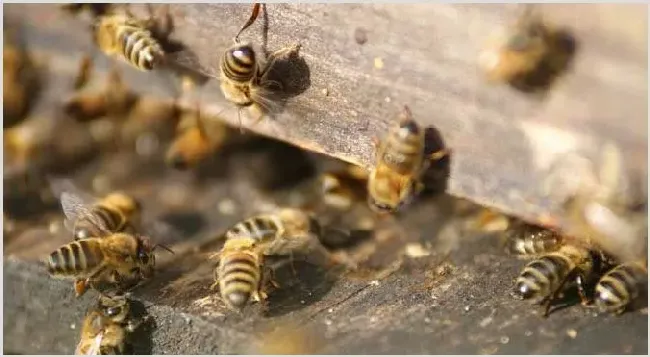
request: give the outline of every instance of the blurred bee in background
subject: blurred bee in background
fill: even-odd
[[[613,312],[616,314],[621,314],[642,295],[647,293],[647,261],[640,261],[621,264],[615,267],[604,275],[595,287],[596,303],[600,310]]]
[[[551,27],[544,23],[540,16],[531,5],[525,5],[523,14],[516,20],[514,24],[494,35],[487,49],[482,52],[479,59],[479,64],[485,71],[489,80],[493,82],[505,82],[520,90],[527,92],[544,87],[548,87],[553,79],[567,68],[575,49],[575,44],[571,36],[567,33]]]
[[[254,123],[261,121],[265,115],[277,113],[282,105],[281,98],[277,97],[278,91],[282,89],[282,83],[268,79],[270,70],[279,58],[297,54],[301,47],[299,43],[291,45],[264,56],[265,58],[261,61],[259,54],[250,42],[243,42],[238,38],[244,30],[254,23],[260,11],[260,3],[254,3],[251,17],[235,36],[233,45],[225,51],[220,60],[218,73],[206,68],[196,68],[196,70],[209,77],[220,80],[220,88],[226,99],[238,107],[240,116],[242,108],[246,108],[254,119]],[[174,55],[174,62],[183,63],[188,60],[180,53]],[[197,67],[192,63],[186,63],[191,67]],[[241,130],[241,115],[239,118]]]
[[[321,233],[321,226],[312,216],[301,210],[289,208],[283,208],[272,214],[264,214],[252,217],[235,225],[225,233],[225,243],[220,252],[216,253],[213,257],[218,257],[219,263],[215,271],[215,283],[213,287],[218,286],[223,300],[230,309],[240,310],[251,298],[258,302],[266,299],[265,284],[269,275],[263,272],[264,256],[276,255],[293,257],[294,254],[309,254],[318,259],[324,259],[328,263],[336,263],[322,245],[318,239]],[[270,279],[273,285],[278,285]]]
[[[326,172],[321,175],[320,179],[322,199],[326,205],[342,210],[348,210],[354,202],[367,200],[367,196],[366,187],[368,176],[367,172],[358,166],[349,164],[344,170]]]
[[[512,254],[527,258],[539,256],[550,252],[557,251],[561,246],[564,241],[562,235],[554,231],[522,222],[517,222],[509,228],[505,235],[508,243],[507,247],[507,251]]]
[[[106,3],[66,3],[59,5],[62,10],[69,13],[73,15],[77,15],[85,11],[89,11],[93,17],[98,17],[106,14],[111,11],[114,5]]]
[[[209,155],[217,151],[226,142],[228,128],[223,124],[216,120],[212,120],[209,131],[205,125],[205,119],[201,117],[200,110],[185,110],[177,127],[177,134],[167,151],[166,158],[167,164],[177,169],[185,169],[194,167]]]
[[[603,145],[599,174],[592,170],[589,177],[579,177],[580,180],[564,199],[564,207],[566,214],[563,221],[559,223],[569,236],[576,237],[605,251],[622,263],[639,261],[646,258],[647,246],[647,212],[645,200],[646,194],[639,193],[631,184],[626,174],[623,164],[622,156],[618,147],[611,143]],[[558,168],[552,175],[560,172]],[[549,176],[552,181],[554,176]],[[554,188],[560,186],[556,184]]]
[[[580,245],[564,244],[555,251],[544,254],[526,265],[516,281],[515,292],[523,299],[532,299],[537,303],[544,306],[544,318],[549,315],[551,305],[558,297],[569,282],[575,282],[583,305],[588,305],[591,301],[587,286],[600,268],[601,257],[593,251]],[[538,241],[543,241],[549,237],[539,236],[544,238]]]
[[[79,121],[87,121],[103,117],[124,118],[137,102],[139,98],[139,95],[131,91],[124,83],[118,70],[114,67],[109,73],[106,79],[106,83],[104,89],[100,91],[83,91],[75,93],[72,97],[66,100],[64,104],[64,111]],[[84,66],[81,66],[82,71]]]
[[[413,118],[409,108],[406,105],[398,123],[390,129],[385,139],[379,143],[375,140],[376,152],[376,163],[369,176],[367,185],[369,206],[378,213],[394,213],[409,203],[424,189],[424,185],[421,181],[421,176],[428,168],[432,160],[438,160],[444,157],[447,153],[444,149],[427,156],[425,152],[425,132]]]
[[[32,105],[38,97],[40,92],[41,84],[39,73],[39,65],[34,61],[33,56],[29,54],[26,50],[17,44],[16,34],[16,30],[12,28],[5,28],[3,48],[3,113],[4,117],[3,128],[11,127],[24,119]]]
[[[133,332],[140,326],[143,321],[136,321],[131,317],[129,300],[124,296],[116,296],[112,297],[100,295],[97,305],[90,310],[84,319],[81,330],[81,335],[80,340],[75,350],[75,354],[80,355],[109,355],[124,354],[126,347],[128,334]]]
[[[151,4],[146,4],[150,14],[147,20],[139,20],[128,11],[98,17],[93,27],[93,38],[98,47],[107,55],[114,58],[118,58],[130,64],[141,71],[150,71],[165,61],[165,52],[161,42],[168,37],[173,29],[168,6],[165,7],[166,12],[164,17],[165,21],[155,21]]]
[[[199,104],[194,110],[182,110],[177,127],[175,138],[168,148],[166,155],[166,161],[168,165],[177,169],[185,169],[194,167],[205,158],[209,155],[217,151],[224,145],[227,140],[228,134],[228,127],[220,121],[213,118],[206,118],[202,115]],[[183,77],[183,92],[187,93],[195,88],[196,84],[190,77]]]

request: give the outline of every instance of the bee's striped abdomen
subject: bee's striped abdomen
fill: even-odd
[[[226,238],[229,239],[237,237],[248,237],[256,240],[260,242],[275,238],[276,235],[280,228],[274,219],[272,219],[266,216],[256,216],[258,217],[253,217],[237,224],[226,233]]]
[[[603,276],[596,286],[596,301],[600,308],[607,311],[622,310],[635,299],[639,296],[643,282],[647,280],[647,271],[639,265],[635,263],[623,264],[616,267]]]
[[[225,76],[229,79],[236,82],[248,82],[253,78],[257,69],[255,54],[253,48],[249,45],[239,45],[225,51],[222,61],[222,70]]]
[[[397,172],[404,174],[409,173],[423,156],[424,145],[423,138],[421,134],[421,129],[414,120],[406,120],[401,122],[399,126],[392,129],[389,133],[386,139],[386,148],[383,155],[382,161],[384,162]]]
[[[549,254],[532,261],[526,265],[516,282],[516,291],[520,293],[522,298],[526,299],[539,297],[540,298],[546,297],[556,289],[562,281],[565,276],[571,269],[571,264],[564,256],[553,254]]]
[[[257,291],[261,278],[261,272],[256,260],[250,254],[234,253],[222,256],[220,262],[218,269],[218,274],[220,293],[226,304],[233,308],[240,309],[248,302],[253,294]]]
[[[92,270],[101,264],[103,260],[103,255],[100,249],[96,246],[98,243],[91,240],[79,240],[63,246],[50,254],[48,261],[48,272],[53,275],[73,275]]]
[[[161,57],[163,52],[160,45],[151,35],[149,31],[133,25],[124,25],[118,32],[118,36],[123,54],[128,61],[140,69],[146,71],[152,70],[155,66]]]
[[[561,236],[550,230],[539,228],[527,227],[514,233],[520,236],[512,238],[512,251],[517,254],[524,255],[537,255],[551,252],[559,249],[561,241]]]

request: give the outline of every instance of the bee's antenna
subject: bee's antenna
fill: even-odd
[[[151,250],[152,252],[158,247],[160,247],[164,249],[172,254],[175,254],[173,250],[172,250],[168,247],[164,245],[160,244],[157,244],[153,246]]]

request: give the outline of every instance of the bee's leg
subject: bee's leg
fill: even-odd
[[[581,300],[581,305],[584,306],[592,306],[593,304],[593,300],[586,291],[586,280],[583,274],[578,273],[577,275],[576,273],[576,283],[578,291],[579,296]]]
[[[555,301],[562,290],[568,281],[569,281],[574,277],[577,272],[575,268],[566,275],[556,289],[545,299],[544,306],[544,312],[543,317],[546,318],[549,316],[550,312],[551,304]]]
[[[74,288],[77,299],[86,293],[89,283],[89,279],[87,278],[85,279],[79,279],[75,280],[74,284]]]
[[[433,162],[438,161],[442,159],[450,154],[450,150],[446,148],[439,150],[428,155],[428,159]]]
[[[276,51],[272,53],[268,56],[267,61],[264,67],[258,74],[258,78],[265,79],[269,72],[269,70],[274,64],[277,59],[282,56],[289,54],[297,53],[301,48],[301,43],[295,43],[295,44],[283,48]]]

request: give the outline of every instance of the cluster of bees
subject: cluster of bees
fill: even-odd
[[[58,192],[67,227],[72,231],[74,241],[60,247],[50,254],[47,261],[48,272],[55,278],[74,278],[74,289],[78,297],[91,288],[100,292],[99,301],[84,320],[78,353],[124,353],[127,335],[140,325],[129,314],[129,291],[154,275],[156,247],[170,249],[153,243],[147,234],[141,234],[138,221],[142,208],[137,200],[123,193],[114,193],[100,199],[72,189]],[[601,309],[620,313],[642,293],[642,285],[647,282],[647,260],[623,260],[597,248],[599,241],[565,235],[545,228],[523,224],[508,231],[512,253],[531,259],[516,280],[515,291],[524,299],[533,299],[545,305],[545,317],[549,313],[551,305],[568,285],[575,284],[584,304],[596,303]],[[221,300],[230,309],[239,311],[252,301],[264,302],[270,285],[277,287],[271,268],[264,263],[267,256],[315,255],[325,266],[339,265],[354,268],[354,262],[332,256],[320,241],[327,229],[311,213],[301,209],[282,207],[271,213],[256,215],[233,226],[222,235],[225,244],[212,258],[216,259],[213,288],[218,288]],[[446,147],[431,153],[425,151],[425,131],[413,117],[407,105],[382,140],[376,140],[376,162],[369,174],[355,167],[345,172],[327,173],[322,179],[323,200],[331,206],[348,207],[353,201],[364,199],[375,213],[382,216],[396,214],[406,209],[426,189],[425,172],[450,153]],[[506,82],[518,89],[528,90],[537,85],[542,72],[553,72],[542,77],[550,78],[562,72],[570,58],[561,41],[559,31],[550,28],[527,11],[506,36],[483,54],[481,62],[491,79]],[[150,71],[183,61],[183,53],[168,52],[168,40],[172,27],[169,20],[161,24],[152,17],[143,21],[126,10],[122,11],[100,4],[66,4],[66,10],[76,13],[88,8],[93,14],[93,40],[101,51],[142,71]],[[248,109],[258,121],[275,111],[274,93],[280,86],[267,76],[277,58],[299,52],[300,45],[296,44],[272,53],[261,61],[253,45],[239,41],[240,35],[256,20],[263,6],[256,2],[248,20],[233,39],[234,45],[224,51],[217,75],[205,73],[219,79],[224,97],[241,109]],[[167,154],[168,162],[177,167],[190,167],[214,151],[224,139],[225,135],[209,136],[198,110],[179,116],[177,134]],[[102,116],[110,113],[88,114],[99,107],[122,114],[135,102],[133,95],[123,89],[119,78],[110,76],[107,90],[96,99],[102,106],[89,105],[88,97],[76,96],[66,103],[69,113],[83,113],[83,117]],[[89,60],[84,60],[74,88],[81,88],[88,78]],[[571,211],[585,213],[594,200],[585,199]],[[603,235],[610,235],[604,224],[589,226]]]

